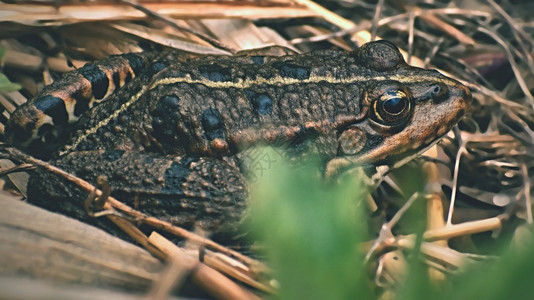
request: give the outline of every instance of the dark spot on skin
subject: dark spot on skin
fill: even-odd
[[[262,94],[256,97],[253,102],[253,106],[255,110],[256,110],[258,114],[263,115],[269,114],[272,112],[273,108],[273,101],[268,95]]]
[[[162,61],[154,61],[148,68],[148,74],[146,74],[150,77],[154,76],[156,74],[167,67],[168,67],[168,64],[166,62]]]
[[[265,57],[263,56],[251,56],[250,58],[254,64],[263,65],[264,63]]]
[[[403,58],[400,52],[396,46],[390,42],[383,40],[379,40],[381,41],[370,42],[362,46],[357,52],[358,57],[361,63],[367,67],[373,69],[377,71],[384,71],[392,69],[400,65],[405,63]]]
[[[253,110],[257,112],[260,115],[264,115],[272,113],[273,109],[273,102],[272,98],[268,95],[264,94],[258,94],[255,92],[251,90],[244,90],[244,94],[246,98],[250,104]]]
[[[220,113],[217,109],[209,108],[204,110],[201,116],[201,120],[203,128],[207,137],[210,141],[215,139],[220,138],[224,139],[224,131],[225,127],[221,117]]]
[[[132,53],[127,53],[129,54],[124,54],[123,57],[127,59],[132,70],[133,70],[134,74],[134,75],[138,75],[138,74],[144,67],[145,63],[143,59],[143,58],[136,54]]]
[[[176,191],[178,192],[182,190],[182,184],[184,183],[191,172],[191,170],[184,166],[174,161],[169,168],[165,170],[164,177],[164,186],[163,191]]]
[[[129,83],[132,79],[132,74],[131,72],[127,72],[124,82],[124,84],[125,84]]]
[[[36,139],[31,142],[28,147],[28,153],[29,153],[36,157],[41,159],[48,160],[52,157],[52,153],[56,150],[57,144],[54,144],[50,142],[43,142],[39,139]]]
[[[57,145],[59,144],[59,141],[57,137],[54,133],[53,131],[49,131],[45,133],[43,137],[43,141],[48,144],[52,144]]]
[[[172,112],[173,111],[179,110],[180,106],[179,104],[180,100],[176,95],[166,95],[161,98],[158,102],[155,112],[158,113]]]
[[[121,87],[120,84],[120,73],[116,72],[114,72],[112,76],[112,80],[114,84],[115,88],[115,90],[116,90]]]
[[[279,76],[292,78],[300,80],[304,80],[309,78],[311,71],[310,67],[300,66],[291,62],[275,62],[277,63],[273,63],[273,67],[279,70],[280,74],[281,75]]]
[[[55,153],[59,147],[63,144],[71,132],[64,127],[58,127],[51,124],[42,124],[38,130],[38,134],[41,138],[33,140],[29,145],[27,149],[27,152],[38,158],[47,160],[51,158],[53,153]]]
[[[74,115],[78,117],[89,109],[89,99],[88,99],[83,95],[83,91],[81,90],[77,90],[72,96],[76,101],[76,103],[74,109]]]
[[[35,129],[36,122],[33,119],[25,124],[20,124],[10,119],[8,125],[5,129],[5,135],[9,144],[19,145],[24,142],[30,139],[32,131]]]
[[[125,151],[123,150],[108,150],[103,153],[102,154],[102,159],[106,161],[111,162],[115,161],[119,159],[124,155]]]
[[[49,123],[45,124],[44,124],[39,127],[38,132],[37,131],[38,136],[42,136],[46,134],[48,132],[53,131],[51,130],[55,127],[51,124],[47,124]]]
[[[105,73],[97,66],[93,64],[89,64],[79,69],[79,73],[91,83],[92,90],[93,96],[97,99],[102,99],[106,94],[109,87],[109,80]]]
[[[176,128],[176,124],[180,123],[180,98],[175,95],[168,95],[161,97],[152,113],[153,119],[154,135],[159,139],[168,141],[173,139],[175,135]]]
[[[219,65],[215,64],[210,64],[212,65],[204,65],[199,67],[199,71],[202,77],[206,78],[211,81],[216,82],[224,82],[231,81],[231,68],[227,67],[223,67]]]
[[[47,115],[51,117],[55,125],[64,125],[68,123],[68,116],[65,104],[65,102],[60,98],[49,95],[43,96],[35,100],[35,104],[34,104],[36,108],[42,111]]]

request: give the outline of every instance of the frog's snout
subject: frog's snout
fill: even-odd
[[[459,113],[458,114],[459,120],[467,112],[472,102],[472,95],[468,87],[459,82],[454,86],[453,91],[454,89],[452,97],[451,96],[452,104],[457,107],[456,108]]]

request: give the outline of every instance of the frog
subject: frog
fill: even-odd
[[[323,50],[300,54],[263,55],[259,52],[233,56],[181,57],[178,52],[158,53],[133,53],[111,57],[103,61],[87,65],[55,82],[13,113],[5,130],[7,142],[93,183],[99,175],[106,175],[115,197],[148,214],[188,228],[196,226],[222,236],[238,230],[247,209],[250,162],[258,146],[281,147],[285,155],[297,161],[311,153],[320,158],[322,175],[332,177],[356,167],[365,167],[377,181],[389,170],[400,166],[438,142],[467,113],[471,100],[470,91],[465,85],[434,70],[415,67],[407,64],[398,48],[391,42],[380,40],[367,43],[353,51]],[[83,202],[87,195],[72,184],[42,170],[33,173],[28,184],[29,202],[102,226],[103,221],[91,219],[83,209]]]

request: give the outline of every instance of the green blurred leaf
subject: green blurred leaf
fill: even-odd
[[[256,234],[266,247],[266,254],[280,284],[280,299],[350,299],[358,295],[364,299],[369,298],[370,292],[363,273],[363,257],[357,250],[358,243],[362,241],[365,222],[362,222],[360,204],[362,185],[359,179],[349,176],[332,183],[322,179],[318,161],[311,160],[296,167],[292,166],[272,149],[264,148],[264,156],[269,156],[271,164],[261,174],[252,188],[251,213],[252,226]]]
[[[0,71],[0,93],[10,92],[19,90],[21,87],[19,84],[13,83],[2,73]],[[5,49],[4,47],[0,47],[0,62],[5,53]]]
[[[455,288],[445,290],[440,299],[486,299],[490,300],[511,299],[532,299],[533,289],[532,291],[534,263],[534,246],[532,241],[525,241],[524,249],[520,250],[514,249],[508,249],[501,257],[496,260],[483,261],[472,266],[469,270],[453,280],[452,284]]]
[[[320,164],[313,160],[294,166],[276,152],[267,148],[260,150],[269,163],[261,168],[251,189],[250,225],[257,239],[265,246],[265,254],[280,284],[280,292],[277,296],[281,299],[377,299],[377,290],[370,281],[374,275],[365,272],[362,254],[357,250],[358,244],[365,240],[365,211],[359,201],[363,187],[358,178],[347,176],[334,182],[328,182],[321,178]],[[405,251],[410,265],[402,285],[393,288],[391,296],[395,299],[523,299],[531,299],[532,271],[534,267],[533,245],[525,251],[519,252],[510,250],[497,260],[484,260],[474,265],[465,273],[458,275],[450,275],[444,283],[432,282],[428,276],[428,269],[417,247],[412,251]],[[425,219],[420,211],[424,208],[424,201],[415,206],[414,213],[404,216],[407,220],[405,227],[415,232],[422,232],[421,219]]]
[[[9,92],[16,91],[22,88],[21,87],[19,84],[13,83],[2,73],[0,73],[0,93],[4,93]]]

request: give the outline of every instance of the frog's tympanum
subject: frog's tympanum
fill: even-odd
[[[388,41],[369,42],[354,52],[323,51],[297,55],[271,56],[254,55],[190,58],[179,58],[176,53],[155,54],[143,53],[114,56],[70,73],[46,88],[34,99],[17,109],[13,114],[6,129],[6,136],[9,142],[91,182],[99,175],[107,175],[114,195],[121,200],[147,213],[183,226],[195,224],[216,232],[232,229],[239,221],[246,206],[247,191],[243,164],[252,146],[262,145],[283,146],[294,158],[303,153],[315,153],[324,160],[324,173],[332,174],[355,165],[371,165],[382,169],[401,164],[434,143],[457,123],[467,110],[471,97],[467,87],[433,70],[426,70],[407,65],[398,49]],[[49,174],[37,172],[30,178],[28,196],[32,202],[88,220],[82,204],[87,195]]]

